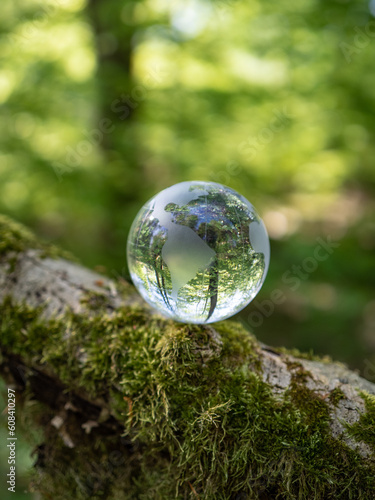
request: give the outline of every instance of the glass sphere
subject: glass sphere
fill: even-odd
[[[129,234],[127,252],[129,270],[134,283],[142,296],[149,304],[165,315],[179,322],[204,324],[222,320],[240,311],[255,297],[262,285],[267,273],[270,255],[269,239],[264,225],[251,203],[231,188],[212,182],[191,181],[179,183],[162,191],[146,203],[136,216]]]

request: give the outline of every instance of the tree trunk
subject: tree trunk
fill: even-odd
[[[87,18],[92,28],[97,64],[96,78],[97,96],[95,102],[96,114],[91,127],[100,138],[97,142],[104,160],[105,169],[102,173],[104,184],[110,179],[111,187],[111,195],[108,202],[119,218],[135,200],[139,202],[139,192],[134,186],[145,185],[140,150],[140,138],[135,118],[142,105],[145,98],[159,77],[158,75],[151,78],[152,82],[150,89],[142,78],[139,82],[134,75],[133,66],[133,54],[135,46],[135,39],[142,26],[132,21],[133,10],[136,8],[137,2],[120,2],[116,0],[89,0],[86,7]],[[113,234],[114,228],[108,228],[108,235]]]
[[[239,324],[229,321],[208,325],[185,325],[164,319],[144,304],[130,284],[110,280],[69,260],[61,251],[40,242],[23,228],[4,217],[0,217],[0,372],[10,387],[16,389],[16,427],[19,432],[25,429],[35,442],[35,462],[31,487],[46,499],[257,499],[284,499],[374,498],[375,488],[375,386],[337,362],[264,346]]]

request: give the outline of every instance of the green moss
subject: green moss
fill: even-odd
[[[29,249],[41,250],[41,257],[59,258],[59,257],[71,260],[76,260],[67,252],[61,250],[53,245],[46,243],[42,243],[26,228],[20,224],[15,222],[6,216],[0,214],[0,258],[10,252],[17,254]],[[16,258],[15,255],[10,262],[15,265]]]
[[[329,401],[335,406],[337,406],[340,400],[341,401],[343,399],[347,398],[346,397],[343,391],[338,387],[337,387],[330,393],[329,397]]]
[[[1,308],[1,343],[3,351],[10,351],[35,364],[48,366],[66,385],[66,395],[75,392],[105,401],[123,427],[123,439],[118,435],[84,435],[79,425],[72,428],[78,444],[74,449],[66,448],[55,430],[49,427],[45,451],[49,455],[35,481],[44,498],[69,499],[99,498],[104,499],[181,499],[190,498],[213,499],[260,498],[261,493],[266,498],[293,499],[370,498],[375,487],[375,466],[363,460],[359,454],[331,436],[329,429],[329,410],[327,402],[307,389],[304,384],[309,374],[299,363],[291,364],[292,382],[283,399],[276,399],[263,381],[257,354],[259,347],[254,337],[236,323],[225,321],[215,325],[216,335],[211,327],[179,324],[149,314],[137,307],[122,308],[110,316],[103,314],[91,318],[70,314],[63,323],[56,321],[43,325],[38,318],[39,312],[13,305],[8,299]],[[373,400],[368,402],[369,415],[361,417],[361,440],[364,429],[373,428]],[[109,471],[107,465],[113,451],[120,451],[124,461]]]
[[[288,368],[291,373],[292,381],[292,385],[295,385],[299,383],[305,384],[307,381],[308,377],[311,377],[309,371],[305,369],[303,365],[299,362],[286,359],[286,363]]]
[[[280,347],[273,347],[272,349],[281,354],[285,354],[290,355],[297,358],[304,359],[311,361],[316,361],[329,363],[333,362],[331,357],[327,355],[323,356],[315,355],[311,349],[309,352],[302,352],[299,350],[295,348],[289,349],[290,348]]]
[[[90,290],[85,292],[83,298],[81,299],[81,303],[86,306],[89,310],[98,312],[107,308],[110,304],[109,297],[107,294],[94,291],[95,290]]]
[[[360,393],[364,401],[366,409],[366,413],[362,414],[358,422],[354,424],[346,426],[348,433],[358,441],[362,441],[368,444],[372,449],[375,453],[375,396],[369,394],[365,392]]]

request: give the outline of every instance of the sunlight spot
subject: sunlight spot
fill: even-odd
[[[12,72],[8,71],[4,71],[0,73],[0,103],[6,102],[8,98],[11,94],[15,87],[15,84],[16,80],[15,76]]]
[[[80,82],[89,79],[92,75],[96,65],[95,57],[91,50],[89,50],[82,48],[78,48],[77,50],[70,54],[64,62],[64,66],[66,71],[70,77],[76,81]]]
[[[270,210],[265,213],[263,218],[269,234],[271,238],[275,239],[279,239],[283,237],[287,234],[288,230],[288,222],[287,218],[282,212]]]
[[[190,0],[183,2],[173,3],[171,7],[171,23],[173,27],[188,37],[195,37],[204,30],[209,20],[212,9],[208,3],[204,3],[198,0]]]
[[[232,73],[233,74],[242,79],[251,83],[259,85],[279,85],[285,83],[287,79],[287,74],[286,65],[283,61],[261,59],[239,50],[227,50],[226,58],[226,62]]]
[[[57,3],[59,7],[67,11],[72,12],[77,12],[81,10],[86,6],[87,2],[87,0],[52,0],[51,4],[52,3]]]

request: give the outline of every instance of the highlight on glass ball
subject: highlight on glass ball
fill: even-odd
[[[269,240],[265,226],[251,203],[231,188],[213,182],[191,181],[174,185],[160,192],[146,203],[136,216],[129,233],[127,251],[129,269],[133,282],[144,299],[161,313],[179,322],[204,324],[219,321],[234,315],[246,306],[256,295],[262,286],[268,270],[270,254]]]

